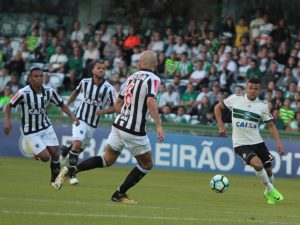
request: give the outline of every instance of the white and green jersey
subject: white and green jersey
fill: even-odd
[[[236,147],[244,145],[252,145],[257,144],[263,142],[263,140],[259,132],[259,124],[260,120],[263,122],[267,122],[273,119],[272,115],[271,115],[267,104],[258,99],[258,98],[253,101],[249,100],[247,96],[239,95],[232,95],[227,98],[223,100],[223,104],[232,111],[232,124],[233,130],[232,132],[233,146]]]

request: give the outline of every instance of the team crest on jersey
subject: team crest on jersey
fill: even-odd
[[[245,120],[249,120],[251,117],[251,113],[249,112],[245,112],[243,115],[243,116]]]

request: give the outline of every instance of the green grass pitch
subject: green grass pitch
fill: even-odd
[[[241,176],[226,174],[230,182],[230,189],[225,193],[221,194],[215,193],[210,189],[209,182],[213,174],[209,173],[159,170],[155,169],[149,174],[137,185],[128,192],[132,198],[139,202],[137,205],[125,205],[109,201],[111,195],[126,176],[131,169],[127,167],[115,167],[103,169],[97,169],[77,174],[81,184],[77,186],[71,186],[67,182],[59,192],[49,186],[49,164],[21,158],[0,157],[0,225],[117,225],[192,225],[196,224],[215,225],[219,224],[232,225],[264,225],[268,224],[283,225],[300,225],[300,216],[299,211],[300,207],[299,180],[276,178],[277,187],[285,195],[285,200],[274,205],[268,205],[263,197],[263,186],[256,176]]]

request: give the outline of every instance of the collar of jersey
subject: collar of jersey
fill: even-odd
[[[144,68],[140,68],[141,71],[146,71],[154,73],[155,72],[149,69]]]
[[[258,97],[254,100],[253,101],[249,99],[248,98],[246,93],[244,97],[248,102],[256,102],[258,99]]]

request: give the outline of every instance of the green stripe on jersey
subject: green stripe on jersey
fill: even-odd
[[[255,113],[239,109],[233,108],[233,112],[236,113],[242,114],[249,113],[250,113],[251,117],[253,117],[259,120],[261,117],[260,115]]]
[[[258,123],[259,121],[259,119],[253,118],[255,117],[247,116],[246,114],[246,116],[242,114],[232,112],[234,113],[232,114],[234,118],[237,118],[246,120]]]

